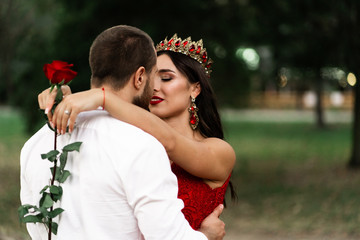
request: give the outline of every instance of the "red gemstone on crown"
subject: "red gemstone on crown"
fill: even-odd
[[[168,43],[168,47],[169,46],[172,44],[173,40],[172,38]]]
[[[185,41],[183,44],[184,48],[188,43],[188,41]]]
[[[179,39],[175,44],[176,47],[179,47],[181,43],[181,41]]]
[[[198,46],[198,48],[196,52],[196,54],[199,54],[201,50],[201,46]]]
[[[195,49],[195,45],[191,45],[190,50],[189,48],[189,52],[193,52]]]

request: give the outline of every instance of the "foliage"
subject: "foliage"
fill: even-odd
[[[89,85],[90,73],[88,65],[88,52],[94,38],[106,28],[120,24],[132,25],[144,30],[157,42],[176,33],[181,37],[192,36],[193,39],[203,39],[210,56],[215,62],[211,81],[218,96],[221,106],[241,107],[246,106],[247,96],[254,85],[263,90],[269,86],[277,90],[279,71],[284,67],[303,72],[293,86],[300,92],[310,88],[315,89],[319,97],[326,83],[321,76],[321,69],[328,67],[338,67],[346,71],[351,71],[360,76],[358,69],[359,56],[355,54],[360,48],[358,21],[360,7],[359,1],[353,0],[342,1],[280,0],[269,1],[263,0],[256,1],[236,0],[188,0],[173,3],[174,7],[167,4],[155,4],[150,1],[117,1],[105,0],[83,1],[61,0],[56,2],[49,0],[4,0],[0,14],[0,32],[9,39],[4,38],[0,40],[0,48],[3,53],[0,57],[0,78],[6,80],[0,82],[0,101],[10,102],[20,107],[26,119],[29,132],[34,132],[40,119],[33,110],[37,106],[36,95],[46,87],[41,81],[39,73],[32,71],[50,59],[67,59],[75,64],[79,73],[78,81],[72,85],[74,91],[87,89]],[[243,61],[234,55],[239,47],[251,47],[260,51],[267,48],[270,55],[266,57],[262,55],[260,61],[260,68],[257,72],[248,70]],[[322,125],[322,106],[320,100],[317,106],[318,124]],[[357,107],[355,126],[360,125],[360,107]],[[355,143],[354,151],[359,148],[359,143]],[[353,139],[360,139],[359,135]]]
[[[23,31],[26,38],[22,40],[22,47],[15,52],[11,64],[21,64],[22,68],[13,69],[10,74],[13,83],[21,83],[21,87],[14,89],[14,93],[7,101],[11,100],[13,104],[19,106],[28,122],[27,126],[30,133],[35,130],[40,119],[33,110],[37,106],[36,95],[47,87],[41,81],[41,75],[32,69],[38,69],[43,62],[47,62],[51,59],[66,59],[77,66],[76,71],[80,73],[77,81],[71,85],[74,91],[86,90],[89,86],[90,72],[88,64],[88,53],[92,42],[99,33],[111,26],[122,24],[133,25],[145,31],[157,42],[163,39],[167,36],[171,36],[176,32],[182,37],[192,36],[194,40],[202,38],[211,58],[215,60],[214,73],[212,79],[215,90],[218,94],[222,104],[226,104],[234,106],[244,105],[244,101],[238,101],[246,97],[249,86],[249,76],[243,63],[233,54],[242,42],[245,36],[239,31],[241,28],[246,29],[246,9],[243,9],[233,0],[227,4],[223,4],[215,0],[208,1],[204,0],[196,1],[186,0],[170,11],[167,4],[158,4],[154,11],[150,11],[153,7],[153,3],[148,1],[125,1],[127,2],[105,0],[85,1],[73,1],[63,0],[55,2],[48,0],[38,0],[34,1],[16,0],[20,3],[26,2],[27,10],[31,10],[34,14],[30,16],[29,25],[26,29],[33,29],[32,32]],[[16,28],[20,23],[14,22],[10,29]],[[191,16],[189,21],[187,16]]]
[[[50,42],[53,36],[55,29],[56,23],[55,19],[58,12],[58,4],[50,0],[36,0],[32,1],[20,0],[5,0],[0,6],[4,8],[3,15],[0,19],[3,33],[2,36],[6,36],[9,38],[1,38],[0,42],[1,56],[4,58],[0,58],[0,66],[4,67],[0,73],[1,80],[0,89],[8,94],[0,94],[7,99],[2,100],[12,104],[20,108],[24,117],[27,121],[27,129],[31,132],[37,128],[41,118],[37,112],[33,110],[38,108],[36,96],[39,92],[47,87],[47,83],[43,81],[43,74],[37,69],[41,69],[44,62],[47,62],[48,54],[51,46]],[[5,56],[12,56],[7,58],[4,60]]]

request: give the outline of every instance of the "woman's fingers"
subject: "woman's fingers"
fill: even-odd
[[[70,134],[73,131],[75,123],[78,113],[79,115],[79,110],[78,112],[76,108],[74,109],[73,109],[68,120],[68,125]]]
[[[78,109],[74,103],[73,104],[70,98],[73,96],[68,96],[68,97],[63,99],[63,100],[56,108],[54,112],[53,120],[53,124],[57,127],[58,133],[63,134],[65,133],[68,126],[69,126],[69,132],[73,132],[72,131],[74,127],[76,118],[79,112],[77,109]]]
[[[62,115],[61,121],[61,125],[59,127],[61,135],[62,133],[63,135],[66,131],[68,120],[72,110],[68,108],[65,107],[65,109]]]
[[[62,84],[61,89],[63,93],[64,98],[65,97],[69,95],[71,95],[72,92],[71,91],[70,87],[67,85],[63,85]]]
[[[52,115],[51,110],[53,105],[55,101],[55,99],[57,92],[55,87],[51,93],[49,88],[41,92],[38,96],[38,100],[39,108],[41,109],[45,109],[45,113],[47,116],[49,121],[51,122],[52,120]]]
[[[45,114],[48,114],[51,110],[55,102],[55,99],[57,94],[57,90],[55,87],[51,92],[51,94],[49,89],[44,91],[46,92],[44,93],[47,93],[45,97]]]
[[[59,103],[55,109],[54,114],[52,120],[52,121],[58,132],[59,133],[61,132],[60,128],[62,115],[65,110],[64,109],[63,103],[61,101],[60,105]]]
[[[43,91],[39,94],[38,95],[38,100],[39,108],[41,109],[45,109],[46,107],[46,102],[47,96],[49,93],[49,89],[47,89]]]

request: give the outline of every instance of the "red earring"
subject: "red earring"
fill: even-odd
[[[195,103],[195,98],[191,97],[191,105],[188,110],[190,113],[190,120],[189,122],[192,129],[195,130],[197,127],[199,122],[199,118],[197,114],[198,109]]]

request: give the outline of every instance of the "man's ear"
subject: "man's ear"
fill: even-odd
[[[138,90],[140,89],[143,84],[144,84],[146,80],[145,78],[146,72],[144,67],[142,66],[140,67],[139,67],[136,71],[134,75],[134,87]]]
[[[191,87],[192,91],[191,89],[191,95],[194,99],[195,98],[199,95],[201,91],[201,87],[199,82],[192,84]]]

